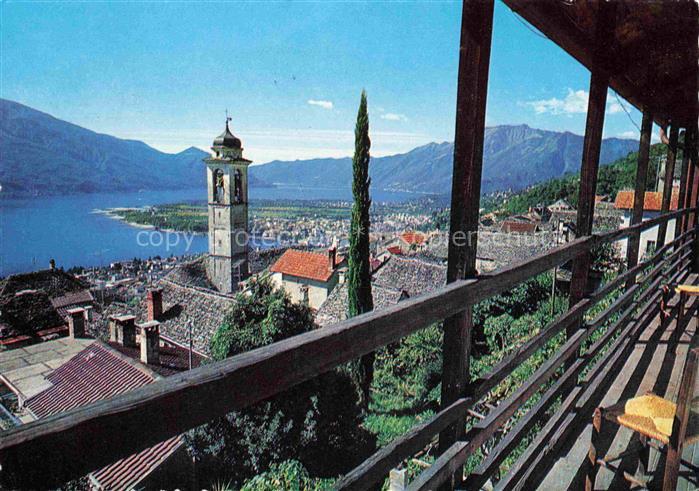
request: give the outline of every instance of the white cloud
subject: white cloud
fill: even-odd
[[[323,109],[332,110],[334,106],[333,105],[332,101],[322,100],[318,100],[310,99],[306,102],[310,105],[317,106],[323,108]]]
[[[289,160],[332,157],[344,157],[351,156],[354,150],[354,130],[268,128],[241,128],[233,132],[243,141],[245,156],[253,160],[253,165],[276,160]],[[190,146],[196,146],[208,152],[214,136],[220,133],[220,126],[212,126],[208,128],[184,128],[165,131],[131,132],[122,132],[106,131],[119,137],[142,140],[160,150],[173,153],[181,151]],[[417,132],[381,131],[371,131],[372,146],[371,155],[376,157],[406,152],[418,146],[434,141],[440,141],[444,138]]]
[[[394,121],[407,121],[408,119],[404,114],[390,113],[384,113],[386,114],[381,114],[380,118],[385,120]]]
[[[589,93],[584,90],[573,90],[569,88],[566,97],[561,99],[555,97],[548,99],[537,100],[523,103],[522,104],[533,108],[537,114],[551,114],[555,115],[570,114],[583,114],[587,112]],[[616,114],[624,112],[624,107],[609,94],[606,101],[608,114]]]
[[[639,134],[637,131],[633,131],[629,130],[630,131],[625,131],[619,134],[618,135],[619,138],[630,138],[634,139],[639,138]]]
[[[618,103],[617,102],[613,102],[608,106],[607,110],[609,114],[614,114],[621,113],[623,110],[622,106]]]
[[[525,105],[532,107],[537,114],[542,114],[549,113],[554,115],[584,113],[586,112],[589,95],[587,91],[581,90],[574,91],[568,88],[568,93],[564,99],[553,98],[527,102],[526,101]]]

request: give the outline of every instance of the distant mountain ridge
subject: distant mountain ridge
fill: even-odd
[[[482,193],[508,189],[519,190],[537,183],[579,171],[582,155],[583,137],[569,132],[557,132],[535,129],[525,125],[512,126],[505,125],[486,128],[485,134]],[[453,142],[425,144],[404,154],[372,158],[370,169],[373,187],[381,189],[443,194],[450,192],[453,156]],[[251,167],[250,174],[267,183],[306,187],[349,188],[351,181],[351,158],[317,159],[298,161],[275,161],[259,166]],[[609,138],[603,140],[600,160],[603,166],[637,149],[638,143],[632,140]]]
[[[0,99],[0,182],[4,195],[45,195],[150,190],[195,189],[205,187],[205,174],[201,160],[209,154],[193,146],[175,155],[161,152],[140,141],[121,139],[89,130],[12,101]],[[516,190],[579,170],[582,152],[582,137],[574,134],[540,130],[521,125],[486,127],[482,192],[510,189]],[[451,191],[453,143],[443,142],[424,145],[403,154],[373,158],[370,168],[373,189],[398,190],[420,193],[445,194]],[[275,184],[311,188],[332,188],[349,189],[351,184],[351,158],[317,159],[293,161],[277,161],[250,167],[250,186],[257,187]],[[603,140],[601,162],[607,164],[637,149],[636,141],[611,138]]]
[[[197,148],[191,147],[177,154],[168,154],[157,150],[140,141],[121,139],[89,130],[12,101],[0,99],[0,184],[5,195],[46,195],[149,190],[162,190],[202,188],[207,184],[202,159],[209,154]],[[252,181],[253,185],[263,184]]]

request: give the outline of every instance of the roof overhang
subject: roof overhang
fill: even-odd
[[[696,124],[697,106],[697,4],[693,1],[658,1],[612,0],[616,3],[614,32],[610,44],[605,45],[601,56],[596,52],[595,33],[600,2],[594,1],[558,0],[502,0],[507,5],[590,70],[597,69],[610,73],[610,87],[640,110],[650,110],[657,124],[664,126],[671,122],[683,126]]]

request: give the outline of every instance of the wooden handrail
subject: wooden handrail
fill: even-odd
[[[180,374],[172,376],[113,398],[38,420],[0,434],[0,461],[3,479],[20,479],[28,484],[62,482],[85,474],[234,410],[249,406],[386,345],[485,299],[503,292],[530,278],[569,261],[591,246],[593,237],[583,237],[526,261],[516,263],[492,275],[452,283],[425,295],[409,299],[381,311],[368,313],[325,328],[316,330]],[[33,473],[12,471],[33,468]],[[85,453],[83,448],[91,448],[91,452]]]
[[[619,235],[603,234],[580,238],[525,261],[513,264],[491,275],[484,275],[472,280],[457,281],[425,295],[409,299],[381,311],[368,313],[328,327],[297,336],[162,380],[119,396],[52,416],[0,433],[0,478],[7,483],[20,484],[24,487],[58,484],[87,473],[232,411],[252,405],[419,330],[569,261],[600,242],[615,240]],[[504,378],[558,331],[542,331],[473,387],[474,396],[457,401],[446,414],[462,414],[477,394],[482,395]],[[419,444],[432,431],[454,420],[449,416],[442,415],[412,433],[414,440],[399,440],[395,446],[403,453]],[[596,302],[585,299],[560,318],[556,328],[564,328],[566,320],[580,315]],[[644,223],[649,227],[696,209],[692,208],[668,214]],[[385,452],[380,457],[383,468],[396,458]],[[624,231],[630,233],[642,229],[636,226]]]

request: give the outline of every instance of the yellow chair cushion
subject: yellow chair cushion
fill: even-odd
[[[629,400],[624,404],[623,413],[616,415],[618,423],[631,429],[647,436],[663,442],[667,442],[672,432],[672,427],[676,409],[676,404],[653,394],[647,394]]]
[[[699,286],[693,285],[678,285],[676,288],[676,293],[683,293],[691,295],[699,295]]]

